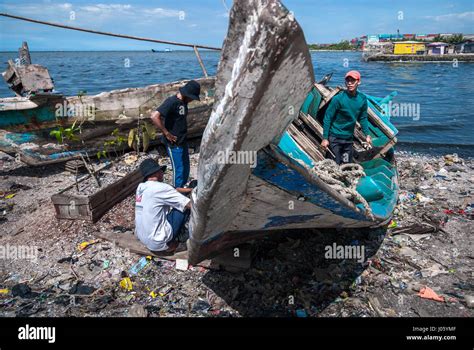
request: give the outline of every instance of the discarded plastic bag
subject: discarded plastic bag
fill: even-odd
[[[422,298],[437,301],[443,302],[445,301],[444,297],[437,295],[431,288],[427,287],[423,287],[417,295],[421,297]]]
[[[132,282],[129,277],[124,277],[120,282],[120,286],[124,289],[128,291],[129,291],[133,290],[133,286]]]

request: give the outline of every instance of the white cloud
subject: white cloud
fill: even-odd
[[[465,20],[474,21],[474,13],[472,10],[471,12],[455,13],[448,14],[444,15],[432,16],[425,16],[425,18],[432,19],[436,21],[440,21],[461,20]]]
[[[69,19],[69,11],[75,11],[78,23],[95,23],[99,20],[115,20],[134,21],[150,19],[179,17],[183,12],[177,9],[165,8],[138,7],[127,4],[116,3],[108,4],[84,4],[81,6],[75,6],[70,3],[56,3],[48,1],[42,3],[30,2],[32,3],[12,4],[4,4],[3,8],[9,12],[19,15],[29,16],[37,18],[59,22]]]
[[[155,8],[151,9],[144,9],[143,12],[144,14],[149,15],[160,17],[178,17],[183,11],[168,9],[158,8]]]

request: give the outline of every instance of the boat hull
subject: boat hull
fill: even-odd
[[[110,91],[91,96],[76,96],[68,97],[54,96],[33,100],[17,97],[0,99],[0,150],[14,156],[30,165],[41,165],[69,160],[78,157],[79,153],[89,152],[93,154],[98,150],[102,149],[105,141],[113,139],[111,135],[113,130],[118,129],[121,136],[128,137],[129,130],[136,127],[138,118],[147,120],[154,109],[158,106],[168,97],[176,93],[187,81],[180,81],[171,83],[153,85],[142,88],[133,88]],[[201,137],[210,115],[214,101],[214,92],[215,78],[196,79],[201,85],[201,101],[195,101],[189,105],[188,125],[189,137]],[[59,144],[50,132],[60,126],[65,128],[74,124],[81,125],[82,130],[78,141],[67,141],[63,144]],[[153,143],[159,143],[158,137]]]
[[[204,248],[209,242],[221,240],[224,233],[229,232],[233,222],[238,217],[247,192],[252,170],[249,164],[235,164],[220,160],[222,152],[241,152],[253,154],[266,147],[281,135],[296,116],[298,109],[315,80],[311,59],[303,32],[291,13],[278,1],[256,1],[234,2],[230,16],[230,23],[219,66],[216,84],[216,102],[201,143],[198,170],[198,184],[197,191],[193,193],[193,200],[188,247],[190,264],[203,260],[210,251]]]

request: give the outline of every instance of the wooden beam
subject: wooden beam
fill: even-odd
[[[208,74],[202,60],[197,47],[195,45],[193,48],[197,58],[205,77],[208,78]]]
[[[325,159],[324,155],[320,153],[313,143],[294,125],[290,124],[288,131],[295,141],[310,157],[315,162]]]

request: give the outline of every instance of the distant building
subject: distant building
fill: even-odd
[[[468,41],[455,45],[454,50],[455,53],[461,53],[463,54],[474,53],[474,41],[468,40],[470,41]]]
[[[377,35],[367,35],[367,43],[369,44],[377,42],[379,42],[379,36]]]
[[[363,51],[368,52],[390,54],[393,52],[393,43],[391,42],[374,42],[372,43],[368,43],[363,47]]]
[[[445,53],[449,53],[447,51],[449,44],[448,44],[441,42],[435,42],[433,43],[427,44],[428,54],[431,55],[444,55]]]
[[[417,54],[424,53],[425,49],[425,44],[421,42],[411,41],[402,41],[398,42],[394,42],[394,49],[393,53],[398,55],[411,54]]]

